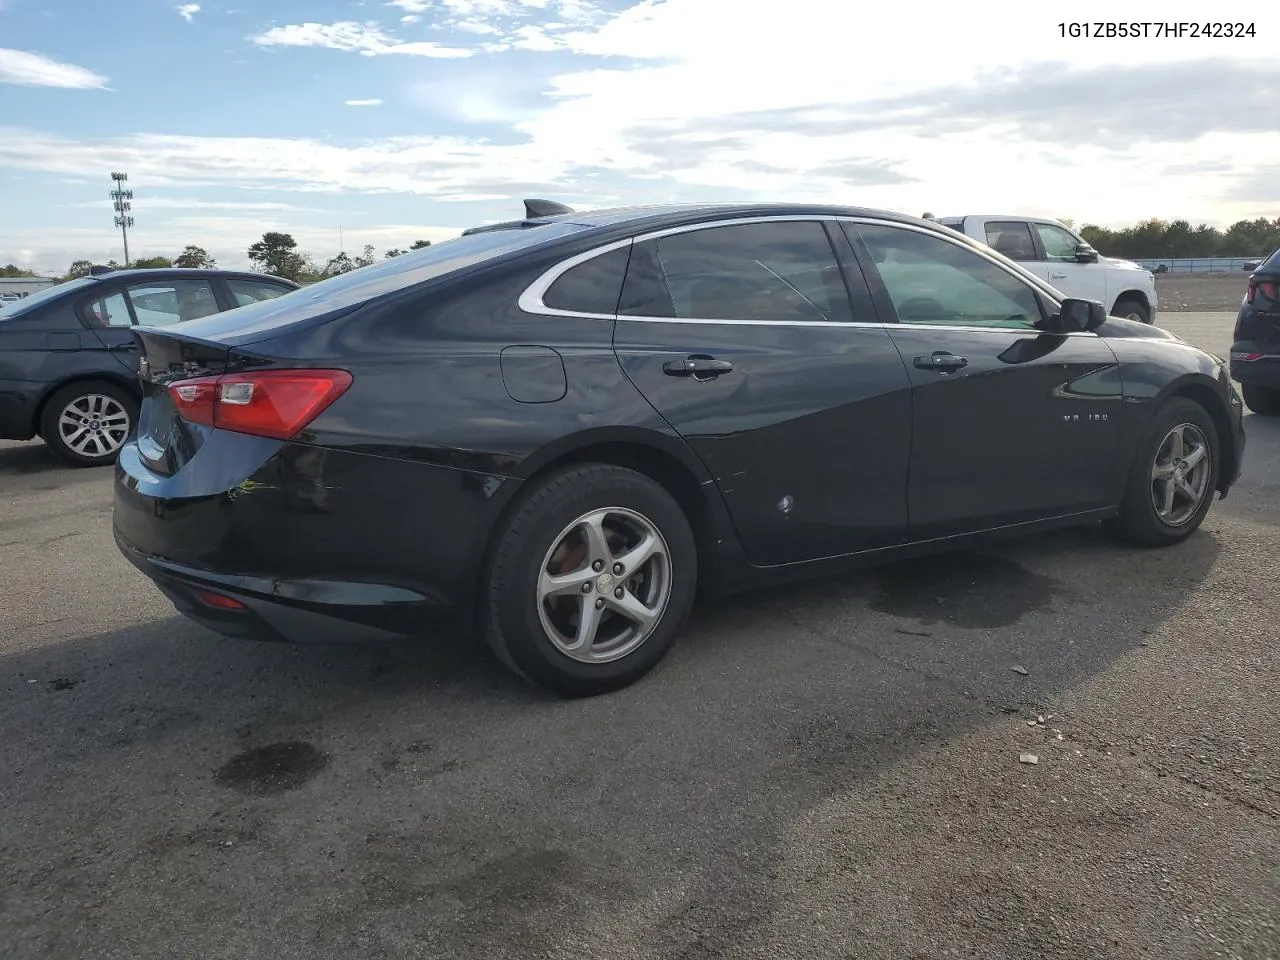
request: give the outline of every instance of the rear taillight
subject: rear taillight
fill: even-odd
[[[345,370],[274,370],[198,378],[172,383],[168,389],[180,416],[187,421],[230,431],[283,440],[292,438],[350,387],[353,377]]]
[[[1250,280],[1247,287],[1246,301],[1252,305],[1258,292],[1265,297],[1271,301],[1280,301],[1280,285],[1272,281],[1258,281]]]

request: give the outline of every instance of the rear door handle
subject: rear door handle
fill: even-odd
[[[959,369],[967,366],[968,360],[941,350],[930,355],[922,356],[916,356],[913,360],[914,366],[921,369],[930,369],[947,371]]]
[[[1065,279],[1067,275],[1064,273],[1049,273],[1049,279],[1057,280],[1058,279]]]
[[[667,375],[676,376],[712,377],[733,371],[733,365],[730,361],[698,356],[691,356],[681,360],[672,360],[664,363],[663,370]]]

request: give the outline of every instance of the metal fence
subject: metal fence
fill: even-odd
[[[1160,266],[1164,266],[1167,272],[1174,273],[1239,273],[1243,271],[1243,265],[1248,262],[1255,262],[1265,258],[1264,254],[1256,257],[1221,257],[1154,259],[1143,259],[1135,261],[1148,270],[1157,271]]]

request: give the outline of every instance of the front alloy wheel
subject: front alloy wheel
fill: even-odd
[[[1200,525],[1211,506],[1213,494],[1217,487],[1219,463],[1219,439],[1213,419],[1203,405],[1185,397],[1175,397],[1168,400],[1156,414],[1135,454],[1113,529],[1134,544],[1152,547],[1173,545],[1189,537]]]
[[[1157,514],[1168,527],[1181,527],[1197,514],[1208,492],[1211,475],[1210,450],[1207,439],[1198,427],[1190,423],[1182,423],[1170,430],[1158,448],[1151,474],[1151,497]]]

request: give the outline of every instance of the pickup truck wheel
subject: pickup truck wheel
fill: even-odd
[[[1150,312],[1140,301],[1130,298],[1120,298],[1116,303],[1110,315],[1142,323],[1151,323]]]

